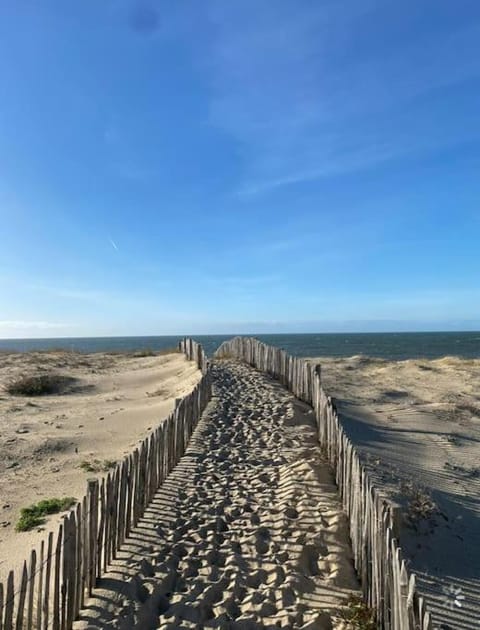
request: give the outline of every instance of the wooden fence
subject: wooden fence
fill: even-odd
[[[387,630],[431,630],[432,622],[422,597],[417,594],[414,574],[408,572],[398,542],[398,508],[389,502],[374,485],[355,448],[345,433],[332,400],[322,390],[320,368],[302,359],[290,356],[282,349],[269,346],[255,339],[238,337],[222,344],[215,354],[217,358],[230,357],[239,359],[277,379],[298,398],[312,406],[316,416],[319,440],[334,470],[344,508],[349,518],[351,538],[356,569],[361,580],[366,602],[376,611],[378,626]]]
[[[185,354],[188,360],[195,361],[198,367],[202,372],[204,374],[208,371],[208,362],[207,357],[204,351],[202,346],[190,338],[183,338],[179,343],[179,350]]]
[[[165,478],[183,455],[192,432],[211,396],[211,376],[202,346],[185,338],[179,345],[189,360],[195,360],[204,375],[191,393],[180,400],[168,418],[110,473],[100,481],[96,478],[89,481],[86,495],[64,518],[56,535],[50,533],[46,541],[42,541],[39,551],[32,549],[29,560],[25,561],[20,576],[10,571],[5,585],[0,582],[0,630],[70,630],[87,596],[91,595],[97,581],[108,568],[121,546],[141,517]]]

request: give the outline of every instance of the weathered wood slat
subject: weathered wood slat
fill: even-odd
[[[71,536],[70,525],[68,517],[66,515],[63,519],[63,533],[62,556],[62,572],[60,588],[60,626],[61,630],[65,630],[66,626],[67,602],[67,589],[69,574],[69,567],[71,562],[69,541]]]
[[[77,555],[77,524],[75,511],[71,511],[68,518],[69,524],[69,535],[70,537],[68,542],[69,554],[69,563],[67,566],[67,572],[68,576],[66,596],[67,600],[66,621],[66,626],[67,630],[71,628],[76,615],[77,578],[78,574]]]
[[[102,570],[102,559],[105,546],[105,524],[107,507],[106,506],[106,502],[105,479],[102,479],[100,486],[99,501],[98,507],[99,513],[99,523],[97,533],[96,555],[97,573],[97,577],[100,578]],[[104,561],[103,567],[106,572],[107,566]]]
[[[51,571],[53,556],[53,534],[51,531],[48,538],[45,571],[45,587],[42,605],[43,611],[43,630],[48,630],[50,617],[50,593]]]
[[[0,630],[3,630],[3,626],[4,626],[3,622],[4,616],[3,617],[4,607],[4,598],[3,583],[0,583]]]
[[[5,609],[4,626],[5,630],[12,630],[13,626],[14,606],[15,597],[14,594],[14,572],[10,571],[7,579],[7,583],[5,599]]]
[[[82,520],[83,516],[82,503],[78,503],[76,510],[76,525],[77,529],[76,550],[76,589],[75,596],[74,619],[78,618],[80,610],[83,605],[84,572],[83,563],[83,531]]]
[[[131,454],[127,461],[127,495],[126,512],[125,516],[126,520],[125,529],[125,536],[127,537],[130,535],[132,519],[132,512],[133,490],[134,477],[133,468],[133,458]]]
[[[29,578],[28,591],[27,610],[27,614],[26,629],[31,630],[33,627],[33,616],[35,601],[34,602],[35,592],[35,580],[36,576],[37,556],[34,548],[31,552],[29,567]]]
[[[98,501],[98,479],[88,479],[87,498],[88,511],[86,517],[88,526],[87,543],[86,541],[87,557],[86,578],[88,593],[91,597],[96,580],[96,565],[97,561],[96,546],[98,531],[97,527]]]
[[[17,612],[16,617],[16,630],[23,630],[24,624],[24,613],[27,590],[28,573],[27,564],[25,560],[23,567],[21,581],[18,604]]]
[[[54,592],[53,593],[53,621],[52,626],[53,630],[60,630],[60,613],[61,603],[60,599],[61,575],[61,562],[62,552],[63,530],[63,525],[60,525],[58,532],[55,553],[53,585]]]

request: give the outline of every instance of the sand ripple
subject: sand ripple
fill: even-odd
[[[219,362],[214,368],[214,397],[195,432],[186,455],[168,479],[125,552],[104,581],[100,608],[96,602],[85,611],[83,624],[91,628],[101,627],[178,629],[183,628],[293,628],[312,629],[342,628],[335,612],[348,595],[358,587],[352,565],[346,525],[329,468],[321,457],[311,410],[297,401],[285,390],[247,366],[230,362]]]

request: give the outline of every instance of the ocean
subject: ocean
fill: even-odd
[[[456,356],[464,358],[480,358],[480,332],[420,332],[418,333],[358,333],[280,334],[256,335],[257,338],[268,344],[281,347],[292,355],[310,357],[324,356],[333,357],[345,357],[355,355],[362,355],[393,360],[401,360],[413,358],[439,358],[445,356]],[[134,351],[149,349],[160,350],[176,346],[181,336],[146,336],[144,337],[100,337],[36,339],[14,339],[0,340],[0,350],[9,350],[21,352],[59,348],[81,352],[111,352]],[[203,345],[207,354],[211,355],[222,342],[232,337],[232,335],[195,335],[194,338]]]

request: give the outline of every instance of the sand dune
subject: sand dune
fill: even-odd
[[[394,362],[358,356],[345,359],[316,358],[311,360],[322,364],[322,379],[325,390],[334,397],[344,425],[353,441],[364,454],[373,474],[386,491],[403,505],[405,517],[401,543],[419,579],[420,590],[426,595],[438,628],[471,629],[479,627],[480,609],[480,360],[468,360],[452,357],[433,360],[411,360]]]
[[[214,368],[214,396],[195,432],[186,454],[163,486],[109,574],[100,582],[97,596],[83,613],[79,628],[226,628],[238,629],[271,628],[309,629],[346,628],[338,613],[348,596],[358,591],[349,545],[346,518],[342,511],[331,472],[320,454],[312,411],[275,383],[247,366],[221,361]]]
[[[18,533],[14,529],[21,508],[46,498],[69,496],[81,498],[86,490],[86,478],[102,474],[99,470],[122,458],[157,424],[171,412],[176,399],[191,391],[201,374],[194,365],[179,354],[145,357],[101,353],[88,355],[62,352],[41,353],[0,353],[0,360],[0,568],[0,581],[4,580],[8,570],[17,566],[29,555],[31,547],[43,539],[46,531],[57,529],[58,517],[51,517],[43,530]],[[1,387],[19,375],[53,372],[75,378],[73,391],[67,394],[30,398],[9,395]]]

